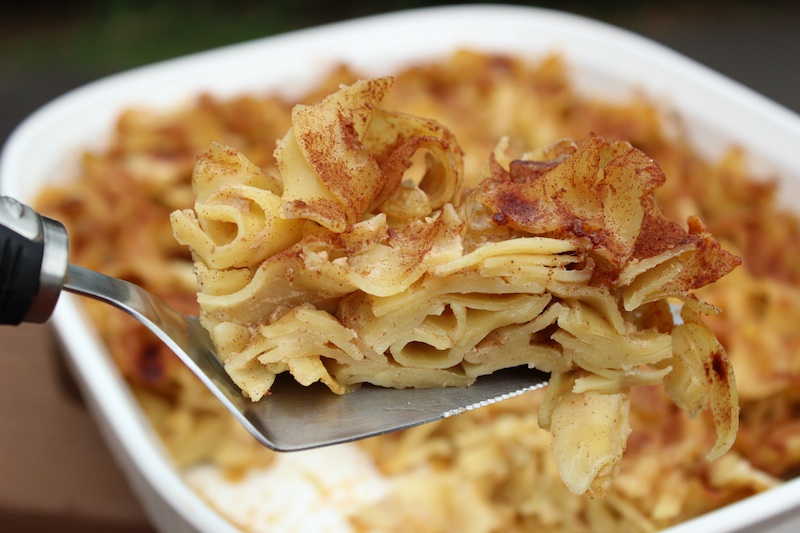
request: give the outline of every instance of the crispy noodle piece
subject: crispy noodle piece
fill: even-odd
[[[195,261],[201,317],[230,376],[254,402],[268,394],[277,373],[290,372],[302,385],[320,381],[340,395],[365,382],[388,387],[466,386],[497,369],[525,365],[553,374],[539,413],[540,426],[552,432],[552,448],[559,473],[572,492],[603,496],[617,475],[628,437],[631,387],[662,384],[676,405],[693,417],[710,404],[718,437],[707,458],[717,458],[731,447],[738,426],[738,403],[733,373],[723,348],[698,316],[716,309],[696,300],[690,292],[716,281],[739,265],[739,259],[724,251],[695,216],[688,219],[688,231],[664,217],[652,194],[666,179],[654,161],[625,141],[608,142],[594,135],[580,142],[564,140],[511,160],[500,142],[474,189],[462,188],[462,152],[453,135],[434,121],[378,108],[391,85],[391,78],[377,78],[346,85],[317,103],[294,107],[291,127],[275,151],[279,176],[268,176],[234,149],[216,144],[199,157],[193,176],[195,209],[174,211],[170,218],[177,241],[191,249]],[[667,301],[670,297],[683,301],[683,325],[674,324]]]

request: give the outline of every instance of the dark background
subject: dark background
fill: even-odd
[[[25,2],[4,2],[0,10],[0,144],[23,118],[49,100],[70,89],[100,77],[143,64],[223,45],[334,21],[395,10],[449,3],[414,0],[316,0],[303,2],[235,0],[214,1],[142,0],[29,0]],[[605,2],[565,0],[558,2],[505,2],[558,9],[588,16],[640,33],[675,49],[739,81],[800,113],[800,2],[766,0],[761,2],[684,0],[672,2],[649,2],[622,0]]]

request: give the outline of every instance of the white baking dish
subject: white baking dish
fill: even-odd
[[[790,111],[672,51],[634,34],[577,16],[540,9],[503,6],[472,6],[425,9],[384,15],[306,30],[202,53],[119,74],[75,90],[44,106],[18,127],[5,145],[0,162],[0,192],[30,202],[44,184],[68,175],[82,149],[102,146],[122,108],[142,105],[170,108],[203,91],[223,97],[248,92],[298,94],[310,87],[335,64],[344,60],[368,75],[389,74],[408,64],[444,56],[459,47],[514,53],[534,58],[559,51],[570,67],[578,90],[607,98],[624,99],[640,88],[686,120],[693,143],[706,155],[713,158],[732,143],[744,146],[762,174],[780,176],[783,199],[800,212],[800,160],[795,155],[800,142],[800,118]],[[64,294],[52,319],[68,358],[108,442],[157,529],[163,531],[233,532],[237,531],[188,488],[172,465],[75,298]],[[674,528],[669,532],[793,531],[800,526],[800,479]]]

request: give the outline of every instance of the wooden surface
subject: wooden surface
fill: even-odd
[[[25,325],[18,327],[0,326],[0,531],[87,532],[150,533],[154,531],[105,444],[58,352],[53,334],[48,326]]]

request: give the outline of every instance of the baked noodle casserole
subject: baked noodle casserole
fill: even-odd
[[[774,184],[749,176],[743,150],[733,147],[721,161],[706,162],[674,132],[681,124],[642,96],[619,104],[576,95],[558,55],[540,61],[463,51],[442,60],[408,68],[388,78],[365,79],[344,65],[299,101],[255,94],[224,100],[205,95],[180,110],[131,109],[122,115],[107,150],[84,153],[80,180],[44,190],[36,207],[68,226],[73,262],[140,284],[187,313],[200,314],[230,375],[253,401],[267,395],[276,375],[287,372],[303,384],[321,381],[339,395],[364,382],[393,387],[463,386],[498,369],[527,364],[552,373],[550,387],[442,421],[349,445],[373,466],[383,483],[381,492],[341,513],[352,531],[654,531],[769,488],[791,475],[800,457],[800,441],[794,420],[797,334],[791,326],[798,316],[798,222],[774,206]],[[89,312],[175,462],[188,471],[208,463],[232,481],[279,466],[280,458],[251,440],[168,350],[131,318],[88,301]],[[207,494],[223,515],[247,529],[261,530],[233,514]],[[675,322],[669,301],[682,305],[681,320]]]

